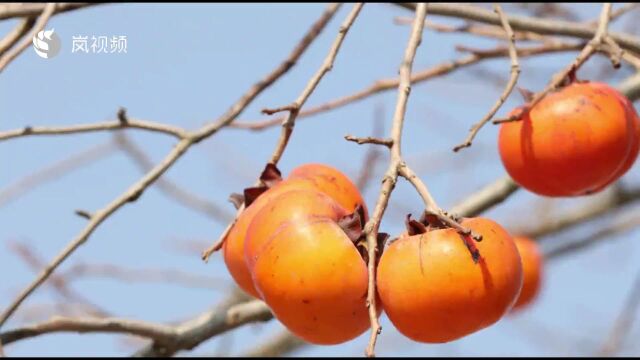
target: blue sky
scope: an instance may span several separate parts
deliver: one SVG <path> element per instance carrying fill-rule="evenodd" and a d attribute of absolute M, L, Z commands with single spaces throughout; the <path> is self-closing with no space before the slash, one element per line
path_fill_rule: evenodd
<path fill-rule="evenodd" d="M 0 131 L 31 125 L 59 125 L 113 120 L 119 106 L 127 107 L 130 116 L 195 129 L 219 116 L 251 85 L 281 62 L 325 6 L 320 4 L 234 5 L 226 4 L 119 4 L 103 5 L 56 16 L 49 22 L 63 40 L 60 55 L 44 61 L 30 47 L 0 75 Z M 377 350 L 378 355 L 455 355 L 502 356 L 590 354 L 600 346 L 624 300 L 640 261 L 639 229 L 587 251 L 548 264 L 543 292 L 535 305 L 518 316 L 505 318 L 493 327 L 446 345 L 417 344 L 401 336 L 385 318 Z M 470 125 L 485 114 L 503 89 L 473 72 L 459 72 L 414 86 L 409 100 L 402 151 L 429 186 L 436 199 L 445 209 L 504 173 L 496 148 L 497 127 L 489 126 L 482 130 L 473 147 L 456 154 L 449 149 L 461 141 Z M 135 165 L 124 153 L 116 152 L 58 179 L 42 185 L 0 208 L 0 307 L 4 308 L 35 274 L 7 248 L 10 241 L 27 242 L 49 261 L 82 229 L 86 221 L 73 213 L 75 209 L 97 210 L 115 198 L 142 175 Z M 62 271 L 77 263 L 110 263 L 132 268 L 165 268 L 212 276 L 222 285 L 231 283 L 219 253 L 206 265 L 196 253 L 179 252 L 175 244 L 215 239 L 225 226 L 175 203 L 152 186 L 140 200 L 121 209 L 101 225 L 86 244 L 61 266 Z M 409 27 L 393 24 L 393 17 L 409 15 L 405 10 L 384 4 L 367 4 L 344 42 L 333 68 L 307 102 L 310 106 L 363 89 L 377 79 L 395 77 L 409 34 Z M 226 128 L 192 149 L 165 175 L 188 190 L 231 209 L 226 196 L 253 183 L 275 145 L 280 129 L 274 128 L 260 133 Z M 344 134 L 370 135 L 375 106 L 382 106 L 388 132 L 397 93 L 391 90 L 346 107 L 299 121 L 280 166 L 285 173 L 304 162 L 326 162 L 355 178 L 367 148 L 343 141 Z M 225 296 L 224 290 L 190 289 L 170 284 L 144 284 L 89 277 L 73 282 L 73 288 L 119 317 L 164 322 L 185 319 L 209 308 Z M 112 138 L 110 132 L 68 136 L 22 138 L 0 142 L 0 190 L 33 172 Z M 321 64 L 349 7 L 345 5 L 300 60 L 297 66 L 247 108 L 239 120 L 262 120 L 261 109 L 291 103 Z M 136 350 L 115 335 L 47 335 L 7 346 L 8 355 L 123 355 Z M 497 42 L 468 36 L 437 33 L 427 30 L 413 69 L 423 69 L 459 56 L 453 46 L 493 47 Z M 225 343 L 235 355 L 283 326 L 274 321 L 267 324 L 250 325 L 198 347 L 193 354 L 213 354 Z M 485 214 L 504 224 L 534 225 L 540 219 L 530 210 L 541 198 L 521 190 L 502 206 Z M 543 87 L 547 78 L 573 58 L 573 53 L 521 60 L 522 74 L 518 85 L 535 90 Z M 71 38 L 77 36 L 127 36 L 127 54 L 71 54 Z M 382 228 L 391 233 L 400 232 L 404 211 L 419 212 L 421 201 L 403 180 L 398 185 Z M 132 130 L 127 132 L 156 162 L 163 158 L 175 142 L 171 137 Z M 303 348 L 297 355 L 361 355 L 367 341 L 367 333 L 355 340 L 338 346 Z M 45 284 L 33 295 L 4 329 L 20 326 L 20 311 L 59 299 Z M 478 67 L 508 77 L 508 59 L 491 60 Z M 372 209 L 385 163 L 378 165 L 375 179 L 364 196 Z M 549 240 L 575 239 L 595 231 L 595 226 L 585 226 Z M 583 4 L 577 8 L 585 20 L 597 17 L 598 5 Z M 571 207 L 593 199 L 563 199 L 555 202 L 561 207 Z M 640 182 L 640 170 L 637 165 L 623 178 L 630 183 Z M 512 94 L 499 116 L 522 102 L 517 94 Z M 597 57 L 582 73 L 592 75 L 605 60 Z M 0 33 L 7 33 L 18 21 L 0 22 Z M 430 19 L 443 23 L 458 23 L 435 15 Z M 601 80 L 616 84 L 620 76 Z"/>

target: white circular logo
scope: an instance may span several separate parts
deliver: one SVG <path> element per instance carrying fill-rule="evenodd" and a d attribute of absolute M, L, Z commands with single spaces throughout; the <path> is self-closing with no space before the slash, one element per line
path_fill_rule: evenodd
<path fill-rule="evenodd" d="M 59 53 L 61 46 L 61 40 L 52 28 L 51 30 L 44 30 L 37 33 L 33 38 L 33 47 L 37 55 L 43 58 L 47 59 L 51 58 L 55 56 Z"/>

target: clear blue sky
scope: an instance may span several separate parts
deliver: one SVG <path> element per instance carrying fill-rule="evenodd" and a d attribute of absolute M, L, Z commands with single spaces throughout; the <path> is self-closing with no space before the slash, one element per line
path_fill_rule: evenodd
<path fill-rule="evenodd" d="M 257 80 L 279 64 L 322 11 L 325 5 L 118 4 L 98 6 L 53 17 L 50 23 L 62 39 L 62 50 L 55 59 L 41 60 L 30 47 L 0 75 L 0 131 L 31 125 L 58 125 L 112 120 L 119 106 L 125 106 L 131 116 L 194 129 L 218 116 Z M 587 355 L 599 348 L 624 300 L 640 261 L 639 230 L 635 230 L 592 249 L 549 264 L 541 297 L 529 310 L 461 340 L 444 345 L 419 344 L 402 337 L 385 318 L 377 349 L 378 355 L 420 356 L 443 355 L 515 356 L 534 355 Z M 498 128 L 487 125 L 472 148 L 455 154 L 449 150 L 463 139 L 469 126 L 485 114 L 503 89 L 474 72 L 460 72 L 415 86 L 408 107 L 403 146 L 408 163 L 417 169 L 442 207 L 448 207 L 504 173 L 495 145 Z M 35 274 L 6 247 L 10 240 L 31 243 L 46 260 L 52 259 L 87 223 L 73 213 L 75 209 L 97 210 L 115 198 L 142 175 L 125 155 L 118 152 L 37 188 L 0 209 L 0 308 L 4 308 Z M 132 268 L 166 268 L 213 276 L 223 285 L 231 282 L 219 253 L 206 265 L 196 253 L 186 254 L 175 249 L 175 243 L 217 238 L 224 226 L 177 204 L 152 187 L 138 202 L 128 205 L 104 223 L 60 270 L 79 262 L 110 263 Z M 377 79 L 395 76 L 408 38 L 409 27 L 393 24 L 393 16 L 408 15 L 407 11 L 385 4 L 367 4 L 343 44 L 332 72 L 326 76 L 307 104 L 313 105 L 362 89 Z M 194 148 L 165 175 L 182 186 L 231 210 L 226 197 L 252 183 L 275 145 L 279 128 L 257 133 L 227 128 Z M 298 125 L 280 166 L 284 173 L 304 162 L 326 162 L 356 177 L 366 148 L 342 140 L 345 134 L 370 135 L 374 110 L 379 104 L 385 108 L 385 127 L 389 127 L 396 95 L 394 90 L 334 111 L 303 120 Z M 224 290 L 189 289 L 169 284 L 142 284 L 88 277 L 73 283 L 73 288 L 117 316 L 162 322 L 184 319 L 207 309 L 225 296 Z M 0 142 L 0 190 L 43 167 L 110 139 L 110 132 L 68 136 L 23 138 Z M 247 108 L 240 120 L 262 119 L 259 109 L 287 104 L 296 97 L 323 60 L 340 24 L 350 9 L 345 5 L 295 68 Z M 64 356 L 125 355 L 135 350 L 115 335 L 46 335 L 10 345 L 5 350 L 11 356 L 38 355 Z M 457 43 L 477 47 L 496 46 L 494 41 L 426 31 L 413 68 L 423 69 L 460 55 L 453 49 Z M 267 324 L 251 325 L 198 347 L 193 354 L 213 354 L 225 343 L 234 355 L 261 341 L 281 325 L 274 321 Z M 486 214 L 505 224 L 533 225 L 541 219 L 527 209 L 541 199 L 522 190 L 501 207 Z M 523 61 L 519 85 L 535 90 L 575 55 L 565 54 Z M 127 35 L 127 54 L 71 54 L 71 37 L 75 36 Z M 400 232 L 404 211 L 419 212 L 421 201 L 406 183 L 400 182 L 382 229 L 392 233 Z M 167 136 L 129 130 L 130 134 L 156 162 L 163 158 L 175 141 Z M 296 354 L 307 356 L 361 355 L 369 337 L 367 333 L 355 340 L 338 346 L 305 348 Z M 45 284 L 23 306 L 22 310 L 59 299 Z M 479 67 L 508 78 L 508 59 L 493 60 Z M 372 208 L 385 163 L 380 165 L 374 182 L 365 195 Z M 595 230 L 592 225 L 557 237 L 552 241 L 581 237 Z M 598 6 L 582 4 L 578 12 L 586 19 L 597 18 Z M 557 200 L 558 206 L 569 208 L 591 199 Z M 499 114 L 504 114 L 522 100 L 514 93 Z M 640 182 L 640 168 L 636 165 L 624 180 Z M 22 318 L 20 309 L 3 330 L 19 326 Z M 11 30 L 16 20 L 0 22 L 0 34 Z M 629 340 L 625 355 L 635 350 Z M 455 23 L 434 15 L 440 23 Z M 616 85 L 619 76 L 605 80 Z M 638 326 L 628 339 L 638 335 Z"/>

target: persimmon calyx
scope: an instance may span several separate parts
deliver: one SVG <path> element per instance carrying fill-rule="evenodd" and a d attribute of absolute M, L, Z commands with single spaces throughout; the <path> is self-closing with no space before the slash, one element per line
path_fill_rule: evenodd
<path fill-rule="evenodd" d="M 275 164 L 271 163 L 267 163 L 264 170 L 261 174 L 260 179 L 261 183 L 265 185 L 266 187 L 271 188 L 282 180 L 282 175 L 280 171 Z"/>
<path fill-rule="evenodd" d="M 411 214 L 407 215 L 405 220 L 408 236 L 423 234 L 429 231 L 451 228 L 451 226 L 442 221 L 438 215 L 424 211 L 419 221 L 417 220 L 411 219 Z M 463 233 L 459 233 L 473 260 L 476 264 L 479 262 L 481 255 L 475 243 L 481 241 L 482 237 L 470 231 L 468 234 Z M 449 217 L 454 221 L 459 222 L 460 218 L 454 215 L 445 212 L 444 215 Z"/>

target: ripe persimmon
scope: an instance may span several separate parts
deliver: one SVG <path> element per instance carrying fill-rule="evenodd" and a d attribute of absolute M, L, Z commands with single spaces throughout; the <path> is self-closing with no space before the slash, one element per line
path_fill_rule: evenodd
<path fill-rule="evenodd" d="M 632 102 L 622 94 L 618 93 L 620 101 L 624 103 L 629 113 L 629 116 L 633 118 L 633 128 L 636 135 L 633 139 L 630 151 L 622 167 L 615 173 L 611 177 L 606 183 L 593 192 L 598 192 L 617 180 L 627 172 L 634 164 L 640 152 L 640 118 L 634 107 Z"/>
<path fill-rule="evenodd" d="M 636 149 L 639 135 L 636 126 L 636 119 L 626 103 L 621 100 L 625 97 L 615 89 L 605 84 L 590 82 L 575 82 L 555 92 L 550 93 L 532 108 L 524 113 L 520 121 L 502 123 L 499 134 L 499 150 L 502 161 L 507 171 L 515 181 L 525 188 L 537 194 L 548 196 L 579 196 L 602 190 L 605 186 L 620 177 L 633 163 L 637 154 Z M 517 108 L 513 113 L 521 111 Z"/>
<path fill-rule="evenodd" d="M 482 236 L 482 241 L 477 243 L 469 236 L 463 236 L 452 228 L 428 229 L 425 233 L 402 237 L 390 244 L 382 254 L 377 271 L 377 288 L 383 307 L 393 325 L 404 335 L 415 341 L 430 343 L 442 343 L 455 340 L 492 325 L 511 309 L 519 294 L 523 280 L 521 260 L 512 238 L 500 225 L 489 219 L 479 217 L 462 220 L 461 224 Z M 470 253 L 472 249 L 480 251 L 477 264 Z"/>
<path fill-rule="evenodd" d="M 321 192 L 304 190 L 282 193 L 259 211 L 248 230 L 246 249 L 255 251 L 250 267 L 256 288 L 277 319 L 296 335 L 311 343 L 328 345 L 341 343 L 355 338 L 368 329 L 370 324 L 366 304 L 368 281 L 367 266 L 351 238 L 340 223 L 347 213 L 335 200 Z M 361 227 L 363 221 L 356 217 Z"/>
<path fill-rule="evenodd" d="M 343 174 L 330 166 L 319 164 L 307 164 L 294 169 L 287 180 L 277 181 L 272 181 L 274 185 L 263 193 L 249 206 L 241 214 L 227 236 L 223 245 L 223 253 L 225 264 L 236 283 L 246 292 L 255 297 L 260 297 L 255 288 L 245 260 L 245 239 L 247 230 L 252 220 L 259 210 L 273 198 L 284 192 L 294 189 L 316 189 L 336 200 L 337 204 L 343 207 L 349 212 L 353 212 L 358 205 L 365 207 L 364 201 L 355 185 Z M 279 178 L 279 171 L 273 166 L 267 165 L 261 179 L 267 175 L 272 178 L 275 171 Z M 367 217 L 366 210 L 364 210 L 364 217 Z"/>
<path fill-rule="evenodd" d="M 288 191 L 281 192 L 259 211 L 254 217 L 246 232 L 244 252 L 246 265 L 251 272 L 258 256 L 267 241 L 282 227 L 290 223 L 294 223 L 300 219 L 313 218 L 327 218 L 337 221 L 349 213 L 329 196 L 312 187 L 308 189 L 292 189 Z M 292 179 L 296 181 L 307 181 L 302 179 Z"/>
<path fill-rule="evenodd" d="M 319 190 L 333 198 L 343 207 L 349 212 L 353 212 L 359 204 L 364 208 L 365 218 L 366 222 L 367 208 L 358 188 L 347 176 L 337 169 L 323 164 L 313 163 L 309 163 L 297 167 L 291 171 L 288 179 L 305 178 L 313 182 Z"/>
<path fill-rule="evenodd" d="M 543 273 L 543 259 L 538 247 L 537 243 L 529 238 L 521 236 L 514 236 L 513 238 L 518 249 L 522 261 L 523 277 L 523 285 L 519 296 L 512 310 L 521 309 L 532 302 L 539 293 L 541 285 Z"/>
<path fill-rule="evenodd" d="M 295 179 L 282 181 L 263 193 L 242 212 L 228 234 L 223 244 L 223 255 L 225 263 L 231 275 L 240 288 L 256 298 L 260 297 L 255 288 L 245 260 L 245 242 L 247 230 L 252 221 L 257 213 L 275 197 L 284 192 L 294 189 L 307 189 L 311 190 L 315 189 L 315 185 L 306 179 Z"/>

